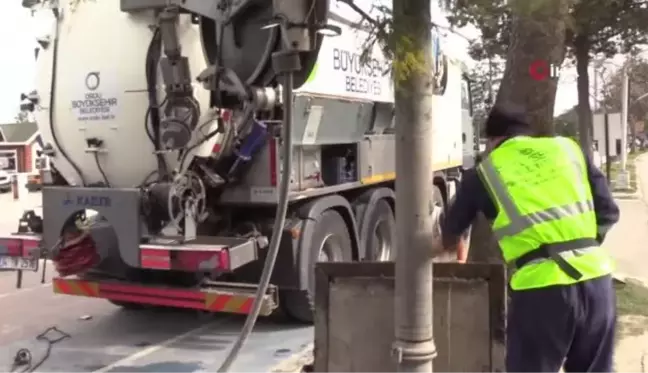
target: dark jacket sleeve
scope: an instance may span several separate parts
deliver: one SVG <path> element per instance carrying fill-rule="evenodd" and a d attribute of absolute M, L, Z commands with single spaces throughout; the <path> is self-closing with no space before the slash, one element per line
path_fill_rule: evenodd
<path fill-rule="evenodd" d="M 606 177 L 602 173 L 593 163 L 589 156 L 585 156 L 587 166 L 588 178 L 592 193 L 598 229 L 597 240 L 602 243 L 606 235 L 613 225 L 619 221 L 620 213 L 619 207 L 614 200 L 610 191 Z"/>
<path fill-rule="evenodd" d="M 481 200 L 488 195 L 480 180 L 475 168 L 465 171 L 460 185 L 457 191 L 454 202 L 449 208 L 442 223 L 442 228 L 443 244 L 446 249 L 456 244 L 461 236 L 467 231 L 480 209 Z"/>

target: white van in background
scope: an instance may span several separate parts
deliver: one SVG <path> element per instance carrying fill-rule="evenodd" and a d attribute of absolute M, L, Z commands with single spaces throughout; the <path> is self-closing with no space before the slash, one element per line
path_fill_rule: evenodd
<path fill-rule="evenodd" d="M 602 156 L 596 148 L 597 147 L 594 147 L 592 153 L 592 159 L 594 166 L 600 169 L 601 168 L 603 163 L 602 158 Z"/>
<path fill-rule="evenodd" d="M 6 171 L 0 170 L 0 192 L 5 193 L 11 191 L 11 178 L 9 174 Z"/>

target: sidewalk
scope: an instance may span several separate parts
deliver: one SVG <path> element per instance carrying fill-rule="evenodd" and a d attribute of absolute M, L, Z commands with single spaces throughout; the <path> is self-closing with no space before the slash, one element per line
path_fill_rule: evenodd
<path fill-rule="evenodd" d="M 648 279 L 648 265 L 639 259 L 648 254 L 648 153 L 639 156 L 635 159 L 636 179 L 637 190 L 633 193 L 621 192 L 614 192 L 613 194 L 621 212 L 619 224 L 615 225 L 606 238 L 605 245 L 614 257 L 617 263 L 617 270 L 620 275 L 644 279 Z"/>
<path fill-rule="evenodd" d="M 616 260 L 617 274 L 621 277 L 637 278 L 643 280 L 648 278 L 648 154 L 643 154 L 636 159 L 637 193 L 613 193 L 621 211 L 620 222 L 615 225 L 606 238 L 605 246 Z M 617 347 L 615 361 L 615 371 L 624 371 L 641 372 L 648 368 L 648 320 L 647 316 L 635 315 L 620 317 L 619 343 Z M 648 314 L 647 309 L 644 314 Z"/>

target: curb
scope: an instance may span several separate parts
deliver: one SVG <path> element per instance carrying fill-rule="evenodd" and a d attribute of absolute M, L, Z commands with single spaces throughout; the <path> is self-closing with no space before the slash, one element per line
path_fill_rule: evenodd
<path fill-rule="evenodd" d="M 640 199 L 642 194 L 637 191 L 638 192 L 630 193 L 612 192 L 612 195 L 614 199 L 628 200 L 633 200 Z"/>
<path fill-rule="evenodd" d="M 637 277 L 631 276 L 626 275 L 620 272 L 616 272 L 612 274 L 614 282 L 618 283 L 616 284 L 624 285 L 628 283 L 633 283 L 641 285 L 648 288 L 648 279 L 644 278 Z"/>
<path fill-rule="evenodd" d="M 313 354 L 314 350 L 314 343 L 309 343 L 300 351 L 294 354 L 273 367 L 269 372 L 295 373 L 302 372 L 304 367 L 313 363 L 314 358 Z"/>
<path fill-rule="evenodd" d="M 630 193 L 624 192 L 616 192 L 612 191 L 612 195 L 614 199 L 639 199 L 643 197 L 640 179 L 639 174 L 641 173 L 635 168 L 635 176 L 634 174 L 636 184 L 636 188 L 635 192 Z M 648 156 L 648 153 L 644 153 L 637 156 L 633 161 L 635 165 L 644 158 Z"/>

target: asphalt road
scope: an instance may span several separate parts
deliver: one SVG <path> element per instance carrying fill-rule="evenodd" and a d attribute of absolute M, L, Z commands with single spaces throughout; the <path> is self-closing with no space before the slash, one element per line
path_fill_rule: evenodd
<path fill-rule="evenodd" d="M 244 318 L 230 315 L 208 315 L 190 311 L 156 309 L 132 311 L 124 310 L 103 300 L 53 294 L 50 279 L 55 275 L 50 265 L 46 274 L 45 284 L 41 283 L 41 273 L 25 272 L 22 289 L 16 289 L 16 272 L 0 272 L 0 370 L 10 370 L 17 351 L 22 348 L 29 349 L 34 365 L 47 354 L 47 342 L 36 338 L 52 326 L 71 336 L 53 345 L 49 357 L 36 371 L 59 372 L 182 372 L 216 371 L 241 330 Z M 312 327 L 293 324 L 279 316 L 274 318 L 260 320 L 231 371 L 263 372 L 269 371 L 304 350 L 313 340 Z M 15 229 L 17 220 L 25 208 L 39 208 L 39 194 L 32 194 L 20 203 L 13 201 L 10 195 L 0 195 L 0 233 L 9 233 Z M 45 336 L 53 340 L 61 335 L 56 331 L 50 331 Z"/>

